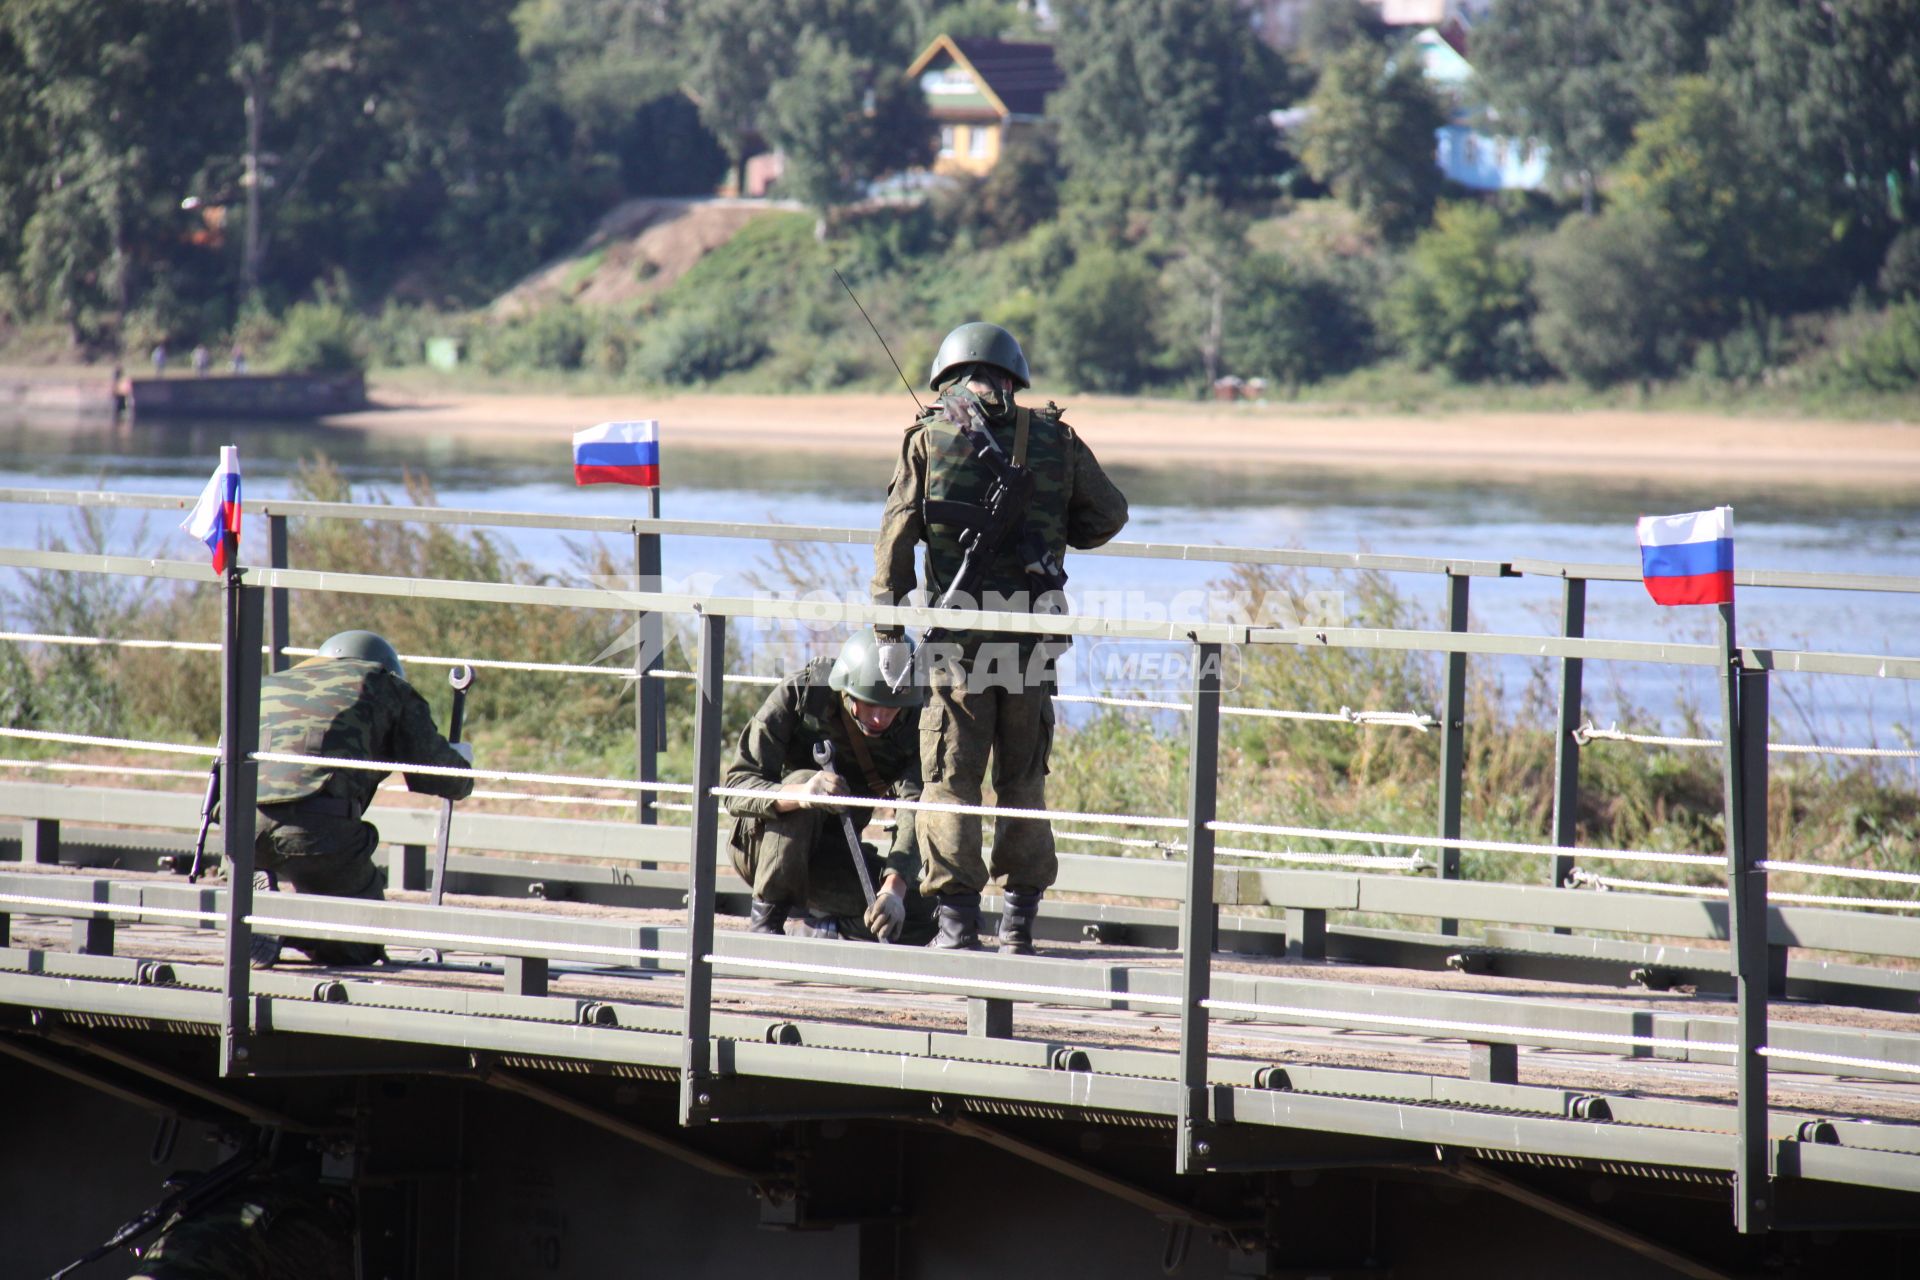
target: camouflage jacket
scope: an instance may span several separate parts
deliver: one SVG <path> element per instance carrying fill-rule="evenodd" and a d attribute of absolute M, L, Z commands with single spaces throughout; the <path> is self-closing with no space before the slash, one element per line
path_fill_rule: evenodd
<path fill-rule="evenodd" d="M 959 528 L 927 523 L 924 504 L 934 498 L 979 505 L 984 502 L 993 480 L 963 435 L 946 419 L 944 396 L 908 429 L 890 486 L 876 549 L 872 599 L 881 604 L 896 604 L 915 587 L 914 545 L 927 543 L 923 584 L 935 600 L 945 591 L 960 567 Z M 1057 558 L 1069 547 L 1085 549 L 1105 544 L 1123 528 L 1129 515 L 1126 499 L 1103 471 L 1092 451 L 1062 419 L 1060 409 L 1052 405 L 1030 411 L 1026 463 L 1034 473 L 1035 489 L 1025 517 L 1028 529 L 1038 533 Z M 1012 538 L 989 568 L 980 595 L 985 603 L 990 593 L 1012 598 L 1029 590 L 1024 565 Z M 992 436 L 1011 459 L 1015 455 L 1016 420 L 1012 413 L 1003 419 L 987 418 Z M 968 637 L 956 632 L 948 638 L 964 643 Z"/>
<path fill-rule="evenodd" d="M 353 658 L 306 662 L 262 680 L 260 748 L 264 751 L 464 768 L 465 763 L 435 726 L 425 698 L 378 663 Z M 258 802 L 263 804 L 322 796 L 348 798 L 364 813 L 387 774 L 364 770 L 265 762 L 259 766 Z M 470 778 L 406 774 L 408 789 L 454 799 L 466 798 L 474 786 Z"/>
<path fill-rule="evenodd" d="M 903 708 L 884 734 L 873 738 L 861 737 L 875 772 L 869 775 L 853 742 L 859 732 L 842 709 L 840 695 L 826 683 L 833 660 L 822 657 L 775 687 L 740 736 L 725 778 L 725 786 L 767 791 L 766 797 L 726 799 L 727 812 L 738 819 L 763 818 L 774 814 L 775 791 L 790 782 L 804 782 L 817 771 L 811 750 L 822 739 L 833 744 L 834 770 L 845 777 L 854 795 L 917 801 L 922 792 L 918 708 Z M 917 883 L 919 868 L 913 812 L 900 812 L 887 866 Z M 855 806 L 846 810 L 857 830 L 864 831 L 874 810 Z"/>

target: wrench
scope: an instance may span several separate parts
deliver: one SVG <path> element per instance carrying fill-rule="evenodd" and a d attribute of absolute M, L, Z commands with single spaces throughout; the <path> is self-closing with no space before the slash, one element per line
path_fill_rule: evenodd
<path fill-rule="evenodd" d="M 436 906 L 442 904 L 449 851 L 451 826 L 454 803 L 453 799 L 443 799 L 436 832 L 436 858 L 431 885 L 431 903 Z M 463 729 L 465 704 L 468 691 L 474 683 L 475 674 L 471 666 L 455 665 L 449 672 L 449 683 L 454 691 L 448 739 L 450 743 L 459 743 Z"/>
<path fill-rule="evenodd" d="M 867 906 L 871 908 L 875 900 L 875 891 L 858 836 L 849 816 L 844 812 L 840 812 L 839 817 L 852 854 Z M 813 746 L 813 757 L 817 766 L 824 771 L 833 772 L 834 749 L 831 742 L 823 740 Z"/>

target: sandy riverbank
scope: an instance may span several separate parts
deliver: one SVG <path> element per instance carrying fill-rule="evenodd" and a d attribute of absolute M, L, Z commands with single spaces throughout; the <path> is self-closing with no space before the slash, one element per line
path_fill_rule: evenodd
<path fill-rule="evenodd" d="M 1201 404 L 1088 396 L 1071 402 L 1069 416 L 1104 460 L 1142 464 L 1277 468 L 1298 466 L 1447 473 L 1456 477 L 1590 476 L 1615 481 L 1681 482 L 1709 478 L 1765 483 L 1883 488 L 1920 485 L 1920 424 L 1732 417 L 1711 414 L 1618 411 L 1456 414 L 1433 418 L 1310 407 Z M 372 433 L 559 442 L 579 428 L 609 419 L 652 417 L 662 421 L 665 448 L 891 455 L 912 414 L 903 393 L 792 396 L 489 394 L 375 388 L 376 409 L 329 418 L 329 424 Z"/>

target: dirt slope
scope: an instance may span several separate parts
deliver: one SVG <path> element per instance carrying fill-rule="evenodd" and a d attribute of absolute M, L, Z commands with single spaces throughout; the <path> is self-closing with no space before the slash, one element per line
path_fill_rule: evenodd
<path fill-rule="evenodd" d="M 494 301 L 489 310 L 495 317 L 510 317 L 565 298 L 581 305 L 605 307 L 624 304 L 663 290 L 693 266 L 701 256 L 727 241 L 749 221 L 770 212 L 798 209 L 792 202 L 714 198 L 638 198 L 621 203 L 603 217 L 593 233 L 570 253 L 545 265 Z"/>

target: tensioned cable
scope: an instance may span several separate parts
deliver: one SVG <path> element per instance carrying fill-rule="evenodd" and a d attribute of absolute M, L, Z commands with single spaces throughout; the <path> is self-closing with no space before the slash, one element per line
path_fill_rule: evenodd
<path fill-rule="evenodd" d="M 836 807 L 889 808 L 905 811 L 942 813 L 1116 825 L 1129 825 L 1183 830 L 1188 823 L 1181 818 L 1020 808 L 854 796 L 834 796 L 822 802 Z M 767 789 L 724 787 L 714 787 L 709 794 L 719 798 L 753 798 L 767 796 Z"/>
<path fill-rule="evenodd" d="M 1215 855 L 1301 863 L 1301 864 L 1358 866 L 1417 871 L 1431 865 L 1419 853 L 1403 857 L 1388 855 L 1345 854 L 1305 851 L 1271 851 L 1216 846 Z"/>
<path fill-rule="evenodd" d="M 1575 887 L 1592 886 L 1600 890 L 1623 889 L 1658 893 L 1723 898 L 1729 896 L 1729 890 L 1722 886 L 1697 886 L 1595 875 L 1577 867 L 1570 882 Z M 1769 887 L 1766 897 L 1768 902 L 1807 905 L 1852 906 L 1893 910 L 1920 910 L 1920 900 L 1885 899 L 1854 895 L 1829 895 L 1776 891 Z"/>
<path fill-rule="evenodd" d="M 211 758 L 221 754 L 216 747 L 57 732 L 6 727 L 0 727 L 0 736 L 35 741 L 59 742 L 71 745 L 96 746 L 163 753 L 195 755 Z"/>
<path fill-rule="evenodd" d="M 1841 878 L 1863 879 L 1906 884 L 1920 884 L 1920 874 L 1836 865 L 1832 866 L 1794 861 L 1760 860 L 1754 864 L 1759 870 L 1825 875 Z"/>
<path fill-rule="evenodd" d="M 312 933 L 316 930 L 328 930 L 371 935 L 399 940 L 440 942 L 470 946 L 485 954 L 498 954 L 498 948 L 509 947 L 537 952 L 542 946 L 561 951 L 671 960 L 685 960 L 685 952 L 544 940 L 519 939 L 431 930 L 408 929 L 292 919 L 249 914 L 244 923 L 255 929 Z"/>
<path fill-rule="evenodd" d="M 1613 727 L 1601 729 L 1589 721 L 1573 731 L 1574 738 L 1583 745 L 1597 741 L 1610 741 L 1649 745 L 1691 748 L 1716 748 L 1724 745 L 1724 740 L 1716 738 L 1701 738 L 1628 733 Z M 1769 742 L 1768 749 L 1770 753 L 1793 754 L 1816 754 L 1871 758 L 1920 758 L 1920 750 L 1895 748 L 1838 746 Z"/>
<path fill-rule="evenodd" d="M 1436 721 L 1423 713 L 1387 711 L 1356 711 L 1344 706 L 1337 712 L 1316 712 L 1222 705 L 1221 715 L 1354 724 L 1408 727 L 1425 733 Z M 601 665 L 402 654 L 403 662 L 439 667 L 468 666 L 475 668 L 544 673 L 608 675 L 631 681 L 639 674 L 634 669 Z M 44 633 L 0 632 L 0 640 L 91 647 L 120 647 L 217 653 L 223 650 L 220 643 L 149 639 L 121 639 Z M 1055 695 L 1055 701 L 1132 708 L 1189 712 L 1191 703 L 1093 695 Z M 768 686 L 779 684 L 785 677 L 727 674 L 722 677 L 725 683 Z M 696 672 L 658 668 L 644 673 L 653 679 L 696 680 Z M 295 657 L 317 656 L 319 649 L 299 646 L 281 646 L 280 653 Z"/>
<path fill-rule="evenodd" d="M 1724 866 L 1724 856 L 1684 853 L 1667 853 L 1622 849 L 1565 846 L 1424 836 L 1221 821 L 1208 823 L 1209 830 L 1245 834 L 1262 834 L 1293 838 L 1312 838 L 1436 848 L 1453 848 L 1465 851 L 1538 854 L 1621 861 L 1639 861 L 1685 865 Z"/>
<path fill-rule="evenodd" d="M 1909 1074 L 1920 1074 L 1920 1066 L 1889 1060 L 1805 1051 L 1784 1050 L 1765 1045 L 1757 1047 L 1757 1052 L 1764 1057 L 1800 1060 L 1832 1065 L 1881 1070 Z"/>
<path fill-rule="evenodd" d="M 1290 1017 L 1306 1017 L 1318 1022 L 1347 1020 L 1423 1030 L 1505 1036 L 1521 1041 L 1550 1040 L 1713 1053 L 1738 1056 L 1740 1046 L 1670 1037 L 1639 1036 L 1621 1033 L 1575 1031 L 1370 1013 L 1335 1012 L 1303 1006 L 1270 1005 L 1247 1002 L 1208 999 L 1200 1001 L 1202 1008 Z M 1798 1059 L 1920 1075 L 1920 1065 L 1886 1060 L 1794 1051 L 1761 1046 L 1757 1049 L 1762 1056 Z"/>
<path fill-rule="evenodd" d="M 609 788 L 636 791 L 654 791 L 691 794 L 693 789 L 690 784 L 587 777 L 571 775 L 426 765 L 395 761 L 351 760 L 326 756 L 275 752 L 255 752 L 252 758 L 257 762 L 311 765 L 388 773 L 395 772 L 432 776 Z"/>
<path fill-rule="evenodd" d="M 705 960 L 716 968 L 741 969 L 765 969 L 786 972 L 867 979 L 885 985 L 930 985 L 959 988 L 966 992 L 985 990 L 1045 996 L 1062 996 L 1124 1003 L 1179 1007 L 1184 997 L 1172 995 L 1157 995 L 1086 988 L 907 973 L 896 971 L 707 955 Z"/>
<path fill-rule="evenodd" d="M 1418 855 L 1399 857 L 1387 855 L 1349 855 L 1332 853 L 1282 850 L 1278 851 L 1217 847 L 1214 853 L 1221 856 L 1233 856 L 1314 864 L 1353 865 L 1417 870 L 1429 864 Z M 1161 841 L 1076 832 L 1055 832 L 1056 840 L 1097 843 L 1155 850 L 1166 854 L 1183 853 L 1187 850 L 1184 842 Z"/>
<path fill-rule="evenodd" d="M 1338 712 L 1320 712 L 1223 705 L 1218 710 L 1223 717 L 1233 716 L 1336 723 L 1364 726 L 1376 725 L 1412 728 L 1425 733 L 1438 722 L 1424 713 L 1390 711 L 1356 711 L 1344 705 Z M 1115 696 L 1055 694 L 1055 702 L 1191 713 L 1192 704 L 1181 701 L 1125 698 Z"/>
<path fill-rule="evenodd" d="M 159 777 L 204 780 L 209 775 L 207 770 L 176 770 L 115 764 L 56 761 L 41 761 L 7 758 L 0 760 L 0 768 L 85 773 L 110 773 L 126 776 Z"/>
<path fill-rule="evenodd" d="M 140 649 L 174 650 L 221 653 L 223 647 L 220 643 L 154 639 L 126 639 L 56 634 L 14 632 L 0 632 L 0 641 L 48 644 L 81 647 L 120 647 Z"/>
<path fill-rule="evenodd" d="M 17 894 L 0 893 L 0 903 L 58 907 L 70 910 L 83 909 L 90 914 L 99 914 L 193 920 L 203 922 L 223 922 L 226 914 L 219 912 L 111 903 Z"/>

